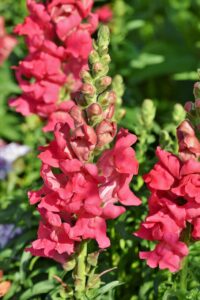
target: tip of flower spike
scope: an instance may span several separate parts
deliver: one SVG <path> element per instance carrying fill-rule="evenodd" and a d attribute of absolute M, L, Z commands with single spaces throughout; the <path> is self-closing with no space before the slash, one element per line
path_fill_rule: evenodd
<path fill-rule="evenodd" d="M 108 26 L 104 25 L 101 25 L 99 29 L 98 34 L 97 44 L 99 48 L 99 51 L 102 55 L 105 52 L 106 53 L 108 49 L 108 46 L 110 42 L 110 32 Z"/>

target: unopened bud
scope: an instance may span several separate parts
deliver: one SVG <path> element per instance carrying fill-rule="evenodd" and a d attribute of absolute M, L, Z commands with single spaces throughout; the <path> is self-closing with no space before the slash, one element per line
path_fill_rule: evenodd
<path fill-rule="evenodd" d="M 106 54 L 102 56 L 101 60 L 104 65 L 108 65 L 111 61 L 111 58 L 109 54 Z"/>
<path fill-rule="evenodd" d="M 196 136 L 195 131 L 192 125 L 188 120 L 184 120 L 179 126 L 177 129 L 177 135 L 179 146 L 179 153 L 183 160 L 187 160 L 190 158 L 197 158 L 197 160 L 200 156 L 200 143 L 197 137 Z"/>
<path fill-rule="evenodd" d="M 173 120 L 177 125 L 185 119 L 186 113 L 182 105 L 180 104 L 175 104 L 173 111 L 172 118 L 173 116 Z"/>
<path fill-rule="evenodd" d="M 112 119 L 114 115 L 115 111 L 115 106 L 112 104 L 110 105 L 109 106 L 104 112 L 104 117 L 107 119 Z"/>
<path fill-rule="evenodd" d="M 81 92 L 76 92 L 74 95 L 74 99 L 77 104 L 81 106 L 83 106 L 87 105 L 87 104 L 84 94 Z"/>
<path fill-rule="evenodd" d="M 103 66 L 100 62 L 96 62 L 93 66 L 93 69 L 95 73 L 97 73 L 103 70 Z"/>
<path fill-rule="evenodd" d="M 196 82 L 194 85 L 193 91 L 195 98 L 200 98 L 200 82 Z"/>
<path fill-rule="evenodd" d="M 190 101 L 189 101 L 185 103 L 184 108 L 186 112 L 191 112 L 189 111 L 193 110 L 193 103 Z"/>
<path fill-rule="evenodd" d="M 87 261 L 88 264 L 94 267 L 96 267 L 97 263 L 98 263 L 99 251 L 98 251 L 88 254 Z"/>
<path fill-rule="evenodd" d="M 84 83 L 86 83 L 91 84 L 93 81 L 91 76 L 89 72 L 85 70 L 82 70 L 80 74 L 80 76 L 82 79 Z"/>
<path fill-rule="evenodd" d="M 117 99 L 117 97 L 116 93 L 112 90 L 110 92 L 109 90 L 108 99 L 109 103 L 111 104 L 115 104 Z"/>
<path fill-rule="evenodd" d="M 95 103 L 91 104 L 87 109 L 87 112 L 89 117 L 101 115 L 102 114 L 102 110 L 101 106 L 97 103 Z"/>
<path fill-rule="evenodd" d="M 146 127 L 147 128 L 151 127 L 154 119 L 155 118 L 156 110 L 156 109 L 152 100 L 148 99 L 145 99 L 142 105 L 141 114 L 142 120 L 144 124 Z"/>
<path fill-rule="evenodd" d="M 87 83 L 84 83 L 82 87 L 82 93 L 86 95 L 90 95 L 88 96 L 92 97 L 94 96 L 96 91 L 95 87 L 91 84 Z"/>
<path fill-rule="evenodd" d="M 110 85 L 112 82 L 112 78 L 108 76 L 105 76 L 101 78 L 96 81 L 96 87 L 99 93 L 105 91 L 108 86 L 110 86 Z"/>
<path fill-rule="evenodd" d="M 107 120 L 103 120 L 96 128 L 97 140 L 97 147 L 100 148 L 101 148 L 110 143 L 114 138 L 117 130 L 117 126 L 115 122 L 111 122 Z"/>
<path fill-rule="evenodd" d="M 85 123 L 85 119 L 84 119 L 82 110 L 77 106 L 75 104 L 70 111 L 69 113 L 73 119 L 75 123 L 75 126 L 79 126 Z"/>
<path fill-rule="evenodd" d="M 96 77 L 101 77 L 99 76 L 103 77 L 101 76 L 106 76 L 109 70 L 109 69 L 108 65 L 100 63 L 101 62 L 98 62 L 94 64 L 93 67 L 93 72 L 94 72 Z"/>
<path fill-rule="evenodd" d="M 98 103 L 99 102 L 101 106 L 108 106 L 109 104 L 109 92 L 107 91 L 99 95 L 98 99 Z"/>
<path fill-rule="evenodd" d="M 200 99 L 196 99 L 195 102 L 195 106 L 196 108 L 200 108 Z"/>
<path fill-rule="evenodd" d="M 76 265 L 76 260 L 73 258 L 69 260 L 63 265 L 65 271 L 69 272 L 70 271 L 74 269 Z"/>
<path fill-rule="evenodd" d="M 98 32 L 98 37 L 97 42 L 98 48 L 100 55 L 102 55 L 106 53 L 107 53 L 108 49 L 108 47 L 110 40 L 110 32 L 108 26 L 102 25 L 101 25 Z"/>
<path fill-rule="evenodd" d="M 97 51 L 96 50 L 92 50 L 89 56 L 89 63 L 92 64 L 98 63 L 100 58 L 99 59 L 99 55 Z"/>

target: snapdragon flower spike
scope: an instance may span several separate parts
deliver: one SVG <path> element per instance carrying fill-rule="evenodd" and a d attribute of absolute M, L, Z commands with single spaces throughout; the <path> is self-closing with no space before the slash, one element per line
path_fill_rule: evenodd
<path fill-rule="evenodd" d="M 29 13 L 23 24 L 18 25 L 15 29 L 15 33 L 26 38 L 26 42 L 29 52 L 26 58 L 16 67 L 16 77 L 22 90 L 22 94 L 17 98 L 10 100 L 10 106 L 15 107 L 16 111 L 26 116 L 32 114 L 36 114 L 45 119 L 49 119 L 50 125 L 45 127 L 45 131 L 53 130 L 54 123 L 56 123 L 59 112 L 63 115 L 68 112 L 62 102 L 70 99 L 72 93 L 78 90 L 81 86 L 80 73 L 83 69 L 87 69 L 88 56 L 92 49 L 92 40 L 91 36 L 98 26 L 98 14 L 92 13 L 93 1 L 89 0 L 84 1 L 80 0 L 75 1 L 63 0 L 53 0 L 49 1 L 45 4 L 39 3 L 34 0 L 27 0 L 27 5 Z M 55 112 L 55 115 L 51 115 Z"/>
<path fill-rule="evenodd" d="M 106 70 L 95 71 L 95 77 L 88 72 L 84 76 L 84 84 L 88 84 L 89 88 L 83 85 L 82 94 L 78 98 L 77 104 L 73 103 L 68 107 L 67 118 L 56 124 L 54 131 L 54 139 L 49 145 L 42 147 L 39 156 L 42 162 L 41 175 L 44 183 L 40 190 L 29 192 L 30 204 L 38 204 L 38 209 L 41 216 L 41 221 L 37 239 L 28 250 L 34 255 L 48 257 L 63 263 L 76 251 L 78 246 L 82 241 L 90 239 L 95 240 L 100 248 L 107 248 L 111 244 L 107 233 L 107 220 L 116 218 L 126 211 L 125 206 L 139 205 L 140 201 L 132 192 L 129 187 L 132 177 L 138 173 L 138 165 L 132 145 L 136 143 L 137 137 L 122 128 L 117 134 L 113 148 L 105 150 L 105 142 L 107 149 L 115 137 L 117 125 L 113 118 L 115 107 L 115 98 L 114 91 L 108 88 L 106 76 L 108 69 L 106 65 Z M 109 36 L 107 28 L 104 27 L 99 31 L 96 54 L 97 59 L 107 56 Z M 86 81 L 91 79 L 91 85 Z M 89 67 L 93 68 L 93 62 Z M 98 84 L 102 80 L 104 84 Z M 102 96 L 101 101 L 98 99 Z M 112 113 L 108 113 L 112 109 Z"/>
<path fill-rule="evenodd" d="M 117 136 L 116 143 L 113 149 L 105 151 L 96 164 L 87 162 L 71 145 L 68 125 L 58 124 L 55 133 L 55 140 L 41 152 L 40 157 L 43 163 L 41 173 L 45 185 L 40 190 L 29 193 L 30 203 L 34 204 L 38 203 L 39 212 L 42 212 L 42 219 L 37 241 L 32 243 L 32 247 L 28 249 L 34 255 L 44 256 L 52 258 L 62 263 L 75 251 L 77 244 L 83 240 L 92 239 L 96 240 L 100 248 L 105 248 L 110 245 L 110 241 L 106 233 L 106 220 L 111 219 L 115 219 L 125 211 L 124 205 L 140 205 L 140 200 L 129 190 L 129 184 L 133 175 L 137 174 L 138 168 L 138 164 L 136 160 L 134 150 L 130 147 L 136 140 L 135 136 L 122 129 Z M 79 149 L 79 143 L 84 146 L 88 143 L 83 143 L 83 140 L 77 140 L 78 145 L 76 149 Z M 85 141 L 87 141 L 87 135 L 84 135 Z M 88 145 L 85 152 L 88 153 Z M 59 172 L 53 172 L 56 168 Z M 121 158 L 123 154 L 123 161 Z"/>
<path fill-rule="evenodd" d="M 141 238 L 157 242 L 157 244 L 154 250 L 145 252 L 140 252 L 140 258 L 147 260 L 147 264 L 153 268 L 158 266 L 162 269 L 168 269 L 172 272 L 180 271 L 182 259 L 189 254 L 187 242 L 183 239 L 188 229 L 188 224 L 191 224 L 191 239 L 196 240 L 200 240 L 200 205 L 200 163 L 193 158 L 187 160 L 183 160 L 169 152 L 165 151 L 158 147 L 156 154 L 159 160 L 148 174 L 143 177 L 151 193 L 148 204 L 149 206 L 149 213 L 146 219 L 141 225 L 140 229 L 134 234 Z"/>
<path fill-rule="evenodd" d="M 113 81 L 108 75 L 109 69 L 110 57 L 108 53 L 109 40 L 110 40 L 109 30 L 107 26 L 101 26 L 99 29 L 97 41 L 93 42 L 94 48 L 89 56 L 89 71 L 83 71 L 82 74 L 83 85 L 80 93 L 76 94 L 76 103 L 84 110 L 88 124 L 90 124 L 95 130 L 97 137 L 96 151 L 100 150 L 101 151 L 114 140 L 117 130 L 117 122 L 124 114 L 121 109 L 122 98 L 124 90 L 122 80 L 120 76 L 116 76 Z"/>

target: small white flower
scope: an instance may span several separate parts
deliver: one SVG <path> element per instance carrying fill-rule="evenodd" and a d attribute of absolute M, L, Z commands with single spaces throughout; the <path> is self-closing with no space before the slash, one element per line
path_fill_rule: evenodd
<path fill-rule="evenodd" d="M 24 145 L 20 145 L 16 143 L 4 144 L 3 142 L 1 143 L 0 144 L 0 180 L 1 180 L 5 179 L 6 175 L 12 170 L 12 163 L 17 159 L 20 157 L 24 156 L 26 154 L 30 151 L 30 148 L 28 146 Z"/>

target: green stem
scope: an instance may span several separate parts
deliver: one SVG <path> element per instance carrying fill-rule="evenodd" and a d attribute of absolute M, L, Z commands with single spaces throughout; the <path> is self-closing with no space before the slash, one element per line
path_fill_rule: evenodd
<path fill-rule="evenodd" d="M 180 285 L 181 297 L 185 295 L 187 291 L 187 287 L 188 265 L 188 257 L 186 256 L 183 261 L 182 268 L 180 275 Z M 186 230 L 185 230 L 183 235 L 183 239 L 182 239 L 184 243 L 186 243 L 189 248 L 190 240 L 191 228 L 191 224 L 187 224 Z M 183 299 L 181 298 L 180 298 L 181 300 Z"/>
<path fill-rule="evenodd" d="M 87 247 L 87 242 L 85 241 L 81 243 L 79 252 L 77 257 L 77 261 L 76 268 L 74 273 L 75 279 L 75 289 L 76 293 L 75 295 L 75 299 L 81 299 L 86 287 L 86 265 Z"/>
<path fill-rule="evenodd" d="M 184 262 L 183 260 L 183 265 L 180 276 L 180 286 L 181 294 L 184 295 L 186 294 L 187 290 L 187 283 L 188 267 L 188 257 L 185 257 Z"/>

